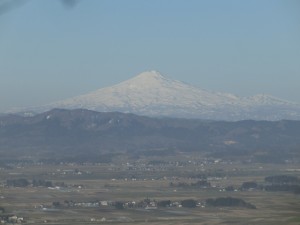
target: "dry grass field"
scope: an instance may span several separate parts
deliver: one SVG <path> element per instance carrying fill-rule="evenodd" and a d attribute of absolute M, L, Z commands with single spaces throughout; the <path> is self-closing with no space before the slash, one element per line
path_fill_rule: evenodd
<path fill-rule="evenodd" d="M 139 162 L 116 162 L 112 164 L 82 165 L 71 164 L 51 165 L 32 164 L 28 165 L 16 165 L 9 168 L 1 168 L 0 173 L 1 184 L 0 191 L 0 206 L 6 210 L 0 215 L 14 215 L 23 218 L 22 224 L 51 224 L 55 225 L 94 224 L 142 224 L 161 225 L 205 224 L 209 225 L 224 224 L 246 224 L 277 225 L 288 224 L 293 225 L 300 224 L 300 195 L 288 192 L 270 192 L 260 189 L 240 190 L 240 186 L 246 181 L 254 181 L 261 185 L 265 183 L 264 178 L 269 175 L 286 174 L 300 177 L 299 166 L 294 164 L 248 164 L 236 162 L 211 163 L 206 165 L 195 163 L 187 158 L 186 163 L 148 166 L 147 159 Z M 241 207 L 210 207 L 203 204 L 207 198 L 230 197 L 239 198 L 256 206 L 256 209 Z M 12 187 L 5 184 L 8 179 L 18 179 L 21 178 L 30 180 L 37 179 L 44 179 L 53 182 L 53 187 L 34 187 L 30 185 L 23 187 Z M 212 187 L 204 188 L 198 188 L 174 186 L 169 183 L 192 183 L 198 180 L 192 176 L 200 173 L 205 174 Z M 170 200 L 174 205 L 167 207 L 154 207 L 136 206 L 145 199 L 156 203 L 165 200 Z M 199 203 L 195 208 L 181 207 L 180 202 L 186 199 L 193 199 Z M 115 206 L 115 202 L 122 202 L 125 208 L 119 209 Z M 231 185 L 237 189 L 233 191 L 225 191 L 224 188 Z M 126 203 L 136 203 L 133 207 L 127 207 Z M 9 223 L 7 220 L 2 223 Z"/>

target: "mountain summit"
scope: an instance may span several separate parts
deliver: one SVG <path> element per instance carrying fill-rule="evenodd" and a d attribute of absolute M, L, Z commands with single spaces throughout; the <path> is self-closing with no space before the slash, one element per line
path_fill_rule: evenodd
<path fill-rule="evenodd" d="M 241 120 L 245 119 L 268 120 L 291 119 L 300 119 L 300 106 L 268 95 L 260 95 L 244 98 L 239 97 L 232 94 L 215 92 L 204 90 L 182 82 L 168 78 L 155 71 L 146 71 L 130 79 L 110 87 L 102 88 L 92 92 L 83 95 L 57 102 L 42 107 L 37 111 L 45 111 L 54 108 L 64 108 L 69 109 L 82 108 L 104 112 L 115 111 L 133 113 L 141 115 L 164 117 L 175 117 L 194 118 L 224 120 Z"/>

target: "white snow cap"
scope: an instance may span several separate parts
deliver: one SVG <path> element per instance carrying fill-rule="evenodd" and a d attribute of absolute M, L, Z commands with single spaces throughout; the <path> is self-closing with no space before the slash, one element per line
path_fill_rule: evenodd
<path fill-rule="evenodd" d="M 99 111 L 114 111 L 135 113 L 140 115 L 155 116 L 163 116 L 193 118 L 225 120 L 257 119 L 264 120 L 293 119 L 300 119 L 300 106 L 268 95 L 257 95 L 249 97 L 241 97 L 228 93 L 214 92 L 199 88 L 189 84 L 163 76 L 160 72 L 153 70 L 143 72 L 132 78 L 112 86 L 99 89 L 89 93 L 72 98 L 50 104 L 37 108 L 38 111 L 45 111 L 54 108 L 64 108 L 69 109 L 82 108 Z"/>

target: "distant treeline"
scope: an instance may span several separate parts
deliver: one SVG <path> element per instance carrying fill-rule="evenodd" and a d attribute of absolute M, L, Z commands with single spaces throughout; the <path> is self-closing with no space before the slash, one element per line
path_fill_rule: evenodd
<path fill-rule="evenodd" d="M 253 204 L 245 202 L 244 200 L 238 198 L 228 197 L 219 197 L 221 198 L 211 199 L 211 198 L 206 200 L 206 202 L 205 202 L 207 206 L 220 207 L 242 207 L 252 209 L 256 209 L 256 205 L 255 207 Z"/>
<path fill-rule="evenodd" d="M 273 176 L 269 176 L 265 178 L 265 181 L 273 184 L 300 184 L 300 180 L 299 178 L 295 176 L 285 175 L 277 175 Z"/>
<path fill-rule="evenodd" d="M 51 182 L 53 181 L 49 181 L 40 179 L 34 179 L 31 181 L 28 180 L 24 178 L 21 178 L 17 179 L 9 179 L 6 181 L 6 185 L 10 187 L 26 187 L 30 186 L 37 187 L 52 187 L 55 185 Z M 59 183 L 59 186 L 64 186 L 64 185 L 63 181 L 62 183 Z"/>
<path fill-rule="evenodd" d="M 224 188 L 224 190 L 229 192 L 238 190 L 243 191 L 259 190 L 270 191 L 282 191 L 291 192 L 296 194 L 300 194 L 300 180 L 298 177 L 289 175 L 274 175 L 276 176 L 271 176 L 265 177 L 265 182 L 269 183 L 267 184 L 258 184 L 257 182 L 253 181 L 249 181 L 243 182 L 241 186 L 237 187 L 230 185 Z M 207 181 L 207 176 L 203 175 L 204 174 L 200 174 L 195 176 L 192 178 L 196 178 L 200 179 L 198 181 L 189 183 L 185 182 L 170 182 L 169 185 L 170 187 L 187 188 L 211 188 L 211 183 Z"/>
<path fill-rule="evenodd" d="M 265 178 L 265 181 L 271 183 L 270 185 L 267 185 L 263 188 L 267 191 L 283 191 L 292 192 L 296 194 L 300 194 L 300 180 L 299 178 L 295 176 L 285 175 L 277 175 L 275 176 L 270 176 Z"/>
<path fill-rule="evenodd" d="M 105 207 L 109 207 L 114 208 L 120 210 L 127 208 L 142 208 L 149 209 L 164 208 L 173 207 L 196 208 L 197 206 L 206 207 L 237 207 L 242 208 L 257 209 L 254 205 L 243 200 L 238 198 L 228 197 L 222 197 L 214 199 L 207 199 L 203 201 L 198 201 L 194 199 L 185 199 L 180 201 L 162 200 L 156 201 L 158 200 L 152 200 L 148 198 L 144 199 L 140 201 L 130 201 L 126 202 L 122 201 L 112 201 L 106 202 Z M 70 207 L 91 207 L 89 206 L 97 207 L 101 207 L 101 202 L 94 201 L 83 203 L 77 203 L 71 200 L 66 200 L 63 202 L 53 202 L 51 206 L 55 208 Z"/>
<path fill-rule="evenodd" d="M 269 192 L 280 191 L 291 192 L 295 194 L 300 194 L 300 180 L 298 177 L 289 175 L 273 175 L 275 176 L 271 176 L 265 177 L 265 182 L 269 183 L 267 184 L 258 184 L 254 181 L 250 181 L 244 182 L 243 183 L 238 189 L 243 191 L 250 190 L 256 190 L 254 189 L 260 190 L 271 191 Z M 234 187 L 233 186 L 229 186 L 224 189 L 227 191 L 233 191 Z"/>
<path fill-rule="evenodd" d="M 300 185 L 287 184 L 284 184 L 280 185 L 268 185 L 264 187 L 266 191 L 282 191 L 291 192 L 295 194 L 300 194 Z"/>

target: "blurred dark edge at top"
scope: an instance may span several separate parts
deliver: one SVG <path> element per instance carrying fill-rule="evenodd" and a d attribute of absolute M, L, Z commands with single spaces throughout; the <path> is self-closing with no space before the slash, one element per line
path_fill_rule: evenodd
<path fill-rule="evenodd" d="M 0 0 L 0 16 L 13 10 L 23 5 L 28 2 L 30 1 L 28 0 Z M 75 7 L 79 1 L 80 0 L 60 0 L 65 8 L 67 9 L 71 9 Z"/>

